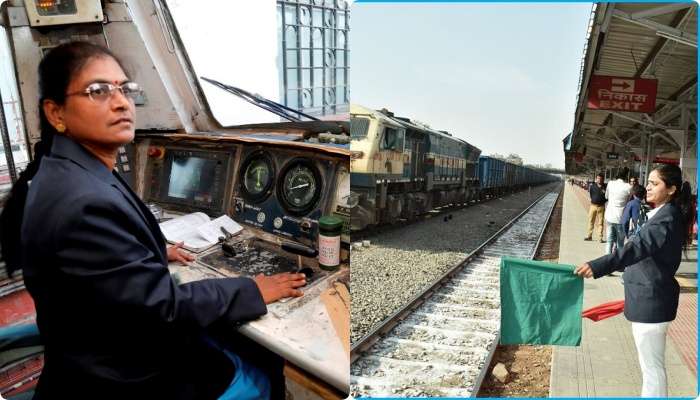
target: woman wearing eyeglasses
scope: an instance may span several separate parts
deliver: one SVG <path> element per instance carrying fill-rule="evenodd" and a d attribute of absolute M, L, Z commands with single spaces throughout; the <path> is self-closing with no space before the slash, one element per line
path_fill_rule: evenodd
<path fill-rule="evenodd" d="M 303 274 L 281 274 L 273 277 L 216 279 L 176 286 L 167 269 L 168 260 L 186 262 L 192 259 L 174 247 L 167 249 L 158 225 L 142 202 L 113 170 L 119 147 L 134 140 L 134 99 L 140 92 L 137 84 L 130 81 L 118 59 L 105 48 L 77 41 L 56 47 L 48 53 L 39 65 L 41 141 L 35 146 L 35 157 L 13 188 L 0 221 L 0 235 L 3 256 L 10 271 L 22 268 L 26 285 L 36 304 L 38 325 L 45 350 L 45 362 L 35 399 L 113 399 L 159 398 L 170 399 L 284 398 L 280 359 L 262 353 L 273 365 L 261 365 L 268 374 L 261 373 L 230 351 L 222 349 L 211 337 L 216 327 L 232 329 L 235 324 L 266 314 L 266 304 L 284 297 L 302 295 L 298 288 L 304 284 Z M 259 380 L 260 392 L 236 393 L 235 379 L 252 370 L 247 376 Z"/>

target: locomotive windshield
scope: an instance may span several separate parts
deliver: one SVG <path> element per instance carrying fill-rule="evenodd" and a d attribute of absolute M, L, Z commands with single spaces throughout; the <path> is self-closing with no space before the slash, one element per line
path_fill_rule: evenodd
<path fill-rule="evenodd" d="M 370 120 L 366 118 L 351 118 L 350 122 L 351 132 L 351 138 L 357 138 L 355 139 L 364 138 L 367 136 L 370 122 Z"/>
<path fill-rule="evenodd" d="M 291 0 L 239 2 L 164 0 L 196 75 L 214 79 L 262 96 L 273 101 L 317 117 L 347 113 L 349 108 L 347 79 L 348 71 L 348 4 L 344 0 L 320 2 L 316 1 Z M 212 113 L 222 126 L 229 126 L 255 123 L 280 122 L 276 116 L 231 96 L 216 88 L 200 81 L 200 85 Z M 221 43 L 218 51 L 212 51 L 212 42 Z M 201 21 L 207 21 L 206 29 L 202 29 Z"/>

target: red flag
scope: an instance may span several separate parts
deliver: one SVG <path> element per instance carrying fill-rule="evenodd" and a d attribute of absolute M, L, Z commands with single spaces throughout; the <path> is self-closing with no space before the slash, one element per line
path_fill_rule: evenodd
<path fill-rule="evenodd" d="M 595 322 L 614 316 L 622 312 L 624 308 L 624 300 L 620 300 L 602 304 L 588 309 L 582 312 L 582 317 L 590 319 Z"/>

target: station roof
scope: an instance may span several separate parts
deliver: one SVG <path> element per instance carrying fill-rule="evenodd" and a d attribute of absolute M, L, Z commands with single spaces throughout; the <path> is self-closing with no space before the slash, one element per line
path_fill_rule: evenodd
<path fill-rule="evenodd" d="M 567 174 L 581 174 L 603 169 L 607 166 L 628 164 L 641 157 L 649 137 L 653 139 L 655 156 L 670 159 L 680 159 L 681 149 L 696 146 L 697 124 L 697 3 L 598 3 L 593 5 L 588 30 L 588 36 L 581 67 L 578 96 L 573 131 L 563 139 Z M 655 111 L 646 113 L 592 109 L 588 108 L 589 87 L 593 75 L 633 78 L 658 79 Z M 617 154 L 619 159 L 608 161 L 608 153 Z"/>

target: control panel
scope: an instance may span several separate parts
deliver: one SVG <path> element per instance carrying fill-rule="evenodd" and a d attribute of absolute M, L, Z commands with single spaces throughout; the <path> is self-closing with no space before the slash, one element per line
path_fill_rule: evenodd
<path fill-rule="evenodd" d="M 324 214 L 329 193 L 334 189 L 336 164 L 333 160 L 293 151 L 255 147 L 242 149 L 241 161 L 233 196 L 234 218 L 245 224 L 253 226 L 269 233 L 304 242 L 314 242 L 318 234 L 318 219 Z"/>
<path fill-rule="evenodd" d="M 225 213 L 241 225 L 251 227 L 279 237 L 284 240 L 302 243 L 315 248 L 319 230 L 318 219 L 325 215 L 334 215 L 349 221 L 349 213 L 346 204 L 349 193 L 348 162 L 341 157 L 328 155 L 311 150 L 242 143 L 213 143 L 205 141 L 186 141 L 176 142 L 165 139 L 152 139 L 140 147 L 139 153 L 145 160 L 143 178 L 143 198 L 150 203 L 155 203 L 167 210 L 185 213 L 201 211 L 212 217 L 217 217 Z M 343 242 L 349 242 L 347 236 L 343 234 Z"/>

